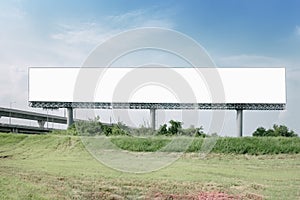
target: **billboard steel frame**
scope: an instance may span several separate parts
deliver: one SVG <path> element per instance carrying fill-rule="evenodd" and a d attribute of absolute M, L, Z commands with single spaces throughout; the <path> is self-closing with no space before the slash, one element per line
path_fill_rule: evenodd
<path fill-rule="evenodd" d="M 107 102 L 47 102 L 31 101 L 28 106 L 35 107 L 41 107 L 46 109 L 50 109 L 67 108 L 68 116 L 68 126 L 71 126 L 73 123 L 73 109 L 77 108 L 86 109 L 149 109 L 150 111 L 151 128 L 155 130 L 156 124 L 156 109 L 167 110 L 237 110 L 237 119 L 236 117 L 237 125 L 237 136 L 242 138 L 243 132 L 243 110 L 283 110 L 286 108 L 286 104 L 278 104 L 256 103 L 252 103 L 248 104 L 242 103 L 239 104 L 235 103 L 133 103 L 115 102 L 111 103 Z"/>
<path fill-rule="evenodd" d="M 247 103 L 136 103 L 114 102 L 48 102 L 34 101 L 30 101 L 29 104 L 30 107 L 43 108 L 51 109 L 66 108 L 79 108 L 84 109 L 88 108 L 93 109 L 157 109 L 168 110 L 172 109 L 177 110 L 175 109 L 183 110 L 187 109 L 188 110 L 196 109 L 203 110 L 285 110 L 286 104 L 253 103 L 245 104 Z"/>

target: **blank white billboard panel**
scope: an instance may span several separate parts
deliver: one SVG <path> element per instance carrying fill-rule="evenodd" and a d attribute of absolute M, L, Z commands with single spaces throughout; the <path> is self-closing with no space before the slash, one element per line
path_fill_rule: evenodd
<path fill-rule="evenodd" d="M 92 102 L 157 103 L 241 103 L 286 104 L 285 68 L 178 68 L 29 68 L 29 102 Z"/>

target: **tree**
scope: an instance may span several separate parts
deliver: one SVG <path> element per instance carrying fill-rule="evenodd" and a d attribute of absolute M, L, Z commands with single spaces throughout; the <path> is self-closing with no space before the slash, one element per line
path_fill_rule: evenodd
<path fill-rule="evenodd" d="M 161 135 L 168 135 L 167 124 L 162 124 L 164 125 L 161 125 L 158 131 L 158 134 Z"/>
<path fill-rule="evenodd" d="M 107 136 L 110 136 L 112 133 L 112 127 L 104 124 L 102 124 L 102 129 L 103 133 Z"/>
<path fill-rule="evenodd" d="M 265 136 L 266 130 L 264 127 L 261 127 L 257 128 L 255 132 L 254 131 L 253 136 Z"/>
<path fill-rule="evenodd" d="M 168 131 L 171 135 L 175 135 L 181 131 L 182 127 L 182 122 L 171 120 L 169 122 L 171 125 L 168 130 Z"/>
<path fill-rule="evenodd" d="M 275 136 L 291 137 L 293 137 L 298 136 L 291 130 L 290 132 L 289 130 L 286 126 L 282 125 L 278 126 L 279 125 L 274 124 L 273 128 L 274 130 Z"/>
<path fill-rule="evenodd" d="M 96 119 L 90 119 L 87 121 L 82 121 L 76 122 L 76 126 L 77 130 L 78 131 L 80 135 L 91 136 L 99 135 L 103 132 L 102 131 L 101 127 L 102 125 L 99 117 L 94 118 Z"/>
<path fill-rule="evenodd" d="M 207 135 L 203 132 L 203 128 L 201 125 L 198 129 L 198 126 L 197 128 L 193 125 L 190 126 L 190 127 L 186 129 L 182 129 L 181 132 L 182 130 L 182 135 L 191 136 L 200 136 L 204 137 Z"/>
<path fill-rule="evenodd" d="M 118 126 L 116 125 L 115 124 L 112 128 L 112 133 L 110 134 L 114 136 L 121 135 L 126 135 L 126 131 L 122 129 Z"/>
<path fill-rule="evenodd" d="M 264 127 L 260 127 L 256 129 L 256 130 L 253 134 L 253 136 L 271 136 L 276 137 L 280 136 L 285 137 L 297 137 L 297 134 L 294 133 L 294 131 L 290 130 L 284 125 L 278 125 L 274 124 L 273 127 L 273 129 L 268 129 L 267 131 Z"/>
<path fill-rule="evenodd" d="M 268 129 L 264 135 L 262 136 L 279 136 L 277 135 L 276 135 L 273 129 Z"/>

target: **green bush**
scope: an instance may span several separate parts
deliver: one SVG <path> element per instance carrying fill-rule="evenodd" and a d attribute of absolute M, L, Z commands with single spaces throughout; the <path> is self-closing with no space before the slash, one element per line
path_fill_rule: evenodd
<path fill-rule="evenodd" d="M 104 135 L 108 136 L 112 135 L 112 127 L 111 126 L 103 125 L 102 126 L 102 130 Z"/>
<path fill-rule="evenodd" d="M 263 127 L 261 127 L 257 128 L 255 132 L 254 131 L 253 136 L 261 137 L 262 136 L 267 136 L 280 137 L 278 136 L 285 137 L 297 137 L 297 133 L 296 135 L 293 130 L 290 131 L 286 126 L 282 125 L 278 125 L 274 124 L 273 127 L 273 129 L 269 129 L 267 130 Z"/>
<path fill-rule="evenodd" d="M 172 125 L 168 128 L 168 133 L 171 135 L 177 135 L 182 129 L 182 122 L 171 120 L 168 122 Z"/>
<path fill-rule="evenodd" d="M 158 131 L 158 135 L 179 135 L 182 131 L 182 122 L 171 120 L 169 122 L 171 127 L 167 128 L 167 124 L 165 124 L 161 125 Z"/>
<path fill-rule="evenodd" d="M 67 130 L 54 130 L 51 132 L 52 134 L 61 135 L 70 135 L 77 136 L 78 134 L 78 132 L 76 128 L 75 124 L 71 125 Z"/>
<path fill-rule="evenodd" d="M 181 135 L 188 136 L 204 137 L 206 137 L 206 135 L 203 131 L 203 127 L 201 125 L 199 128 L 195 128 L 193 125 L 191 126 L 190 127 L 186 129 L 182 129 L 181 131 Z"/>
<path fill-rule="evenodd" d="M 142 126 L 138 128 L 127 128 L 127 133 L 133 136 L 153 136 L 157 134 L 157 132 L 151 128 L 145 127 L 146 126 Z"/>
<path fill-rule="evenodd" d="M 167 128 L 167 124 L 162 124 L 157 132 L 158 135 L 171 136 L 177 135 L 190 136 L 199 136 L 204 137 L 207 135 L 203 132 L 203 128 L 201 125 L 199 128 L 195 128 L 193 125 L 186 129 L 183 129 L 182 126 L 182 122 L 171 120 L 169 122 L 171 127 Z"/>
<path fill-rule="evenodd" d="M 111 135 L 113 136 L 122 135 L 126 135 L 127 134 L 125 130 L 121 129 L 118 125 L 113 125 Z"/>
<path fill-rule="evenodd" d="M 161 135 L 168 135 L 168 133 L 167 124 L 162 124 L 164 125 L 161 125 L 158 131 L 158 134 Z"/>
<path fill-rule="evenodd" d="M 300 138 L 272 137 L 242 137 L 244 138 L 219 137 L 216 143 L 211 152 L 213 153 L 236 154 L 264 155 L 265 154 L 291 154 L 300 153 Z M 169 152 L 177 151 L 196 152 L 200 152 L 204 143 L 205 138 L 197 137 L 180 137 L 176 136 L 175 138 L 171 137 L 153 137 L 145 138 L 122 136 L 124 137 L 112 137 L 110 140 L 120 148 L 125 150 L 142 152 L 162 150 L 162 148 L 169 143 L 174 139 L 176 139 L 176 143 L 181 144 L 180 140 L 186 141 L 190 140 L 190 144 L 187 149 L 182 149 L 179 145 L 176 149 L 172 148 L 167 148 L 163 149 L 165 151 L 171 151 Z"/>
<path fill-rule="evenodd" d="M 112 143 L 113 143 L 120 148 L 126 150 L 130 151 L 143 152 L 153 152 L 157 151 L 162 148 L 170 142 L 170 139 L 168 138 L 154 137 L 143 138 L 139 137 L 119 136 L 117 137 L 111 137 L 110 139 Z"/>
<path fill-rule="evenodd" d="M 182 128 L 182 122 L 170 120 L 170 127 L 167 127 L 167 123 L 160 126 L 159 130 L 156 131 L 150 128 L 143 126 L 136 128 L 131 128 L 120 122 L 116 124 L 104 124 L 100 122 L 100 118 L 96 117 L 87 121 L 78 121 L 66 130 L 56 130 L 52 132 L 53 134 L 70 135 L 92 136 L 101 135 L 110 136 L 123 135 L 146 136 L 152 136 L 156 135 L 171 136 L 179 135 L 188 136 L 195 136 L 206 137 L 206 135 L 203 131 L 203 127 L 201 126 L 198 128 L 191 126 L 189 128 L 185 129 Z"/>
<path fill-rule="evenodd" d="M 100 122 L 100 118 L 96 117 L 95 119 L 90 119 L 87 121 L 78 121 L 76 122 L 70 127 L 66 130 L 58 130 L 52 131 L 52 134 L 69 135 L 94 136 L 99 135 L 113 136 L 120 135 L 126 135 L 127 133 L 128 128 L 124 124 L 120 123 L 112 125 L 104 124 Z"/>

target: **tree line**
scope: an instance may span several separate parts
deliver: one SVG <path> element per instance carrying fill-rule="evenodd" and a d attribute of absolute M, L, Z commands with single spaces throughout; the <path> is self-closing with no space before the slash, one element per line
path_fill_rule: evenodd
<path fill-rule="evenodd" d="M 66 131 L 72 135 L 84 135 L 88 136 L 103 135 L 107 136 L 130 135 L 143 136 L 147 135 L 176 136 L 182 135 L 183 136 L 191 136 L 204 137 L 211 136 L 203 131 L 203 126 L 198 127 L 192 126 L 188 128 L 182 128 L 183 123 L 179 121 L 170 120 L 168 124 L 164 124 L 160 126 L 158 130 L 153 130 L 150 128 L 143 126 L 136 128 L 129 127 L 124 124 L 125 123 L 119 122 L 116 124 L 105 124 L 100 122 L 100 118 L 96 117 L 87 121 L 79 121 Z M 278 125 L 274 124 L 272 128 L 268 129 L 261 127 L 257 128 L 253 133 L 252 136 L 257 137 L 295 137 L 299 136 L 292 130 L 289 130 L 287 126 L 283 125 Z M 211 135 L 218 135 L 215 133 Z"/>
<path fill-rule="evenodd" d="M 260 127 L 256 129 L 254 133 L 251 135 L 261 137 L 263 136 L 268 137 L 280 137 L 278 136 L 285 137 L 295 137 L 299 136 L 292 130 L 289 130 L 287 126 L 283 125 L 278 125 L 274 124 L 273 127 L 274 128 L 266 129 L 264 127 Z"/>

